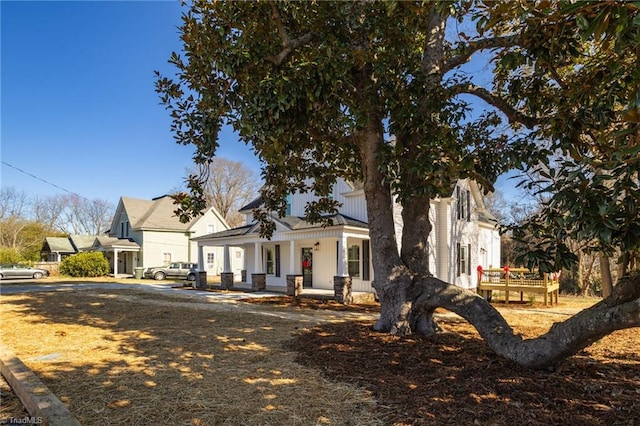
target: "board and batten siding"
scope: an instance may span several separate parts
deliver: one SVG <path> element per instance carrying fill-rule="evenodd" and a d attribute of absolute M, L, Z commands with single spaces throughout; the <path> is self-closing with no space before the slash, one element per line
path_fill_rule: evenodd
<path fill-rule="evenodd" d="M 333 199 L 341 204 L 339 210 L 341 214 L 366 223 L 367 217 L 366 203 L 363 191 L 359 190 L 354 191 L 352 187 L 342 180 L 339 180 L 334 187 L 332 195 Z M 296 193 L 291 198 L 291 215 L 299 217 L 304 217 L 305 213 L 305 206 L 310 202 L 316 201 L 320 198 L 310 193 Z"/>

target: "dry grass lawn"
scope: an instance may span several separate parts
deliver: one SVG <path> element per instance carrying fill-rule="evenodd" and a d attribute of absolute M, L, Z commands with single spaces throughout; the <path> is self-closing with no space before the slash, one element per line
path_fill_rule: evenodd
<path fill-rule="evenodd" d="M 304 367 L 294 362 L 295 353 L 284 349 L 284 345 L 302 324 L 285 318 L 247 313 L 246 304 L 224 304 L 222 311 L 207 309 L 207 305 L 186 301 L 175 303 L 177 299 L 130 290 L 111 292 L 97 290 L 89 292 L 57 292 L 2 297 L 2 343 L 11 348 L 67 406 L 83 425 L 286 425 L 335 424 L 369 425 L 381 423 L 376 416 L 375 403 L 369 392 L 349 384 L 332 382 L 322 376 L 319 370 Z"/>
<path fill-rule="evenodd" d="M 10 347 L 70 409 L 83 425 L 422 425 L 461 424 L 494 425 L 533 424 L 636 425 L 640 414 L 640 335 L 637 328 L 616 332 L 549 371 L 526 371 L 492 353 L 469 324 L 441 311 L 441 324 L 450 332 L 427 338 L 417 336 L 401 339 L 371 331 L 371 314 L 377 312 L 377 305 L 347 307 L 332 302 L 282 297 L 231 303 L 209 303 L 134 290 L 89 290 L 0 297 L 2 343 Z M 562 296 L 559 305 L 551 307 L 528 303 L 496 304 L 516 331 L 530 338 L 545 332 L 551 324 L 596 301 Z M 18 416 L 19 406 L 0 385 L 3 401 L 0 417 Z"/>

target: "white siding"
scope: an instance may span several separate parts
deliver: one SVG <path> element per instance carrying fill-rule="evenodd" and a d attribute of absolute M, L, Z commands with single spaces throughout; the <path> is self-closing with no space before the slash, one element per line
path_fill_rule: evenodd
<path fill-rule="evenodd" d="M 140 244 L 143 248 L 142 252 L 142 266 L 149 267 L 163 265 L 163 253 L 171 253 L 171 261 L 188 261 L 197 262 L 197 250 L 190 250 L 188 233 L 167 232 L 157 231 L 144 231 L 144 237 Z"/>
<path fill-rule="evenodd" d="M 430 218 L 433 228 L 428 240 L 429 250 L 429 270 L 437 277 L 445 281 L 467 288 L 477 287 L 477 278 L 476 269 L 478 265 L 497 266 L 500 260 L 500 239 L 496 230 L 492 229 L 486 224 L 479 224 L 477 210 L 482 207 L 482 197 L 476 184 L 466 180 L 458 182 L 464 203 L 465 217 L 458 218 L 457 194 L 455 189 L 451 197 L 433 200 L 430 205 Z M 280 277 L 267 275 L 267 286 L 286 286 L 286 274 L 301 274 L 300 256 L 302 247 L 313 247 L 316 242 L 320 242 L 320 249 L 313 252 L 313 288 L 332 289 L 334 277 L 337 273 L 337 249 L 336 242 L 346 237 L 348 246 L 352 244 L 361 244 L 363 235 L 346 233 L 341 236 L 334 234 L 328 230 L 314 230 L 302 235 L 298 232 L 290 235 L 285 228 L 278 228 L 271 241 L 260 243 L 265 247 L 280 243 Z M 339 210 L 341 214 L 367 223 L 366 203 L 363 190 L 355 190 L 344 181 L 339 181 L 334 187 L 333 198 L 342 205 Z M 296 193 L 291 196 L 291 215 L 296 216 L 304 216 L 304 209 L 308 202 L 318 200 L 311 194 L 302 194 Z M 353 291 L 372 291 L 373 267 L 370 263 L 370 281 L 364 281 L 362 270 L 359 277 L 352 277 Z M 459 244 L 470 247 L 470 260 L 466 258 L 465 270 L 458 275 L 458 255 L 457 250 Z M 246 266 L 249 281 L 254 265 L 254 244 L 248 240 L 245 246 Z M 401 245 L 401 234 L 403 226 L 400 207 L 397 203 L 394 212 L 394 223 L 399 250 Z M 293 256 L 290 255 L 291 245 L 289 241 L 293 234 L 296 237 Z M 252 223 L 252 216 L 248 214 L 248 223 Z M 363 254 L 361 250 L 360 259 L 362 269 Z M 292 257 L 295 263 L 290 265 Z M 466 216 L 469 211 L 470 221 Z"/>
<path fill-rule="evenodd" d="M 367 222 L 366 203 L 363 191 L 354 191 L 351 186 L 342 180 L 339 180 L 334 187 L 332 197 L 342 205 L 339 209 L 341 214 L 363 222 Z M 291 214 L 294 216 L 303 217 L 305 214 L 305 208 L 308 203 L 320 199 L 314 195 L 309 193 L 302 194 L 298 193 L 292 195 L 291 200 Z"/>

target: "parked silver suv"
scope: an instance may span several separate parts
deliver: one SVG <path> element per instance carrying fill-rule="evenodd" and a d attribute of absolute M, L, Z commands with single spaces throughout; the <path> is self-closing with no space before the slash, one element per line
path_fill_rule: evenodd
<path fill-rule="evenodd" d="M 182 262 L 172 262 L 171 264 L 163 266 L 153 267 L 147 268 L 144 275 L 147 278 L 152 278 L 156 280 L 173 279 L 195 281 L 198 268 L 198 263 Z"/>

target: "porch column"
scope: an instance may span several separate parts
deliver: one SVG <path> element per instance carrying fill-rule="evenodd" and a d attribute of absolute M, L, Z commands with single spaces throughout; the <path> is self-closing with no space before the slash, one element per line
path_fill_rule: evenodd
<path fill-rule="evenodd" d="M 261 291 L 266 289 L 266 275 L 263 271 L 262 253 L 261 250 L 262 244 L 259 242 L 254 242 L 254 270 L 251 276 L 252 290 L 257 291 Z"/>
<path fill-rule="evenodd" d="M 449 281 L 450 277 L 449 270 L 450 255 L 449 224 L 450 223 L 449 216 L 449 199 L 441 199 L 437 207 L 436 214 L 436 223 L 437 229 L 435 230 L 436 234 L 436 277 L 445 281 Z"/>
<path fill-rule="evenodd" d="M 263 271 L 262 263 L 261 248 L 261 243 L 255 241 L 254 246 L 254 273 L 262 273 Z"/>
<path fill-rule="evenodd" d="M 338 241 L 338 254 L 337 271 L 336 276 L 348 276 L 348 261 L 347 240 L 347 236 L 342 236 Z"/>
<path fill-rule="evenodd" d="M 199 243 L 198 244 L 198 270 L 201 271 L 205 271 L 206 269 L 204 265 L 204 256 L 203 252 L 204 246 Z"/>
<path fill-rule="evenodd" d="M 247 253 L 246 246 L 243 246 L 243 255 L 242 259 L 243 263 L 241 273 L 241 282 L 246 283 L 247 281 L 247 271 L 249 266 L 248 263 L 248 258 Z"/>
<path fill-rule="evenodd" d="M 289 257 L 289 275 L 291 275 L 295 274 L 295 243 L 292 239 L 290 242 Z"/>
<path fill-rule="evenodd" d="M 206 290 L 207 286 L 207 275 L 206 268 L 204 262 L 204 256 L 203 252 L 204 246 L 199 241 L 198 246 L 198 270 L 196 276 L 195 285 L 197 289 Z"/>
<path fill-rule="evenodd" d="M 224 247 L 224 256 L 223 254 L 224 263 L 223 272 L 228 273 L 228 272 L 232 272 L 231 266 L 230 255 L 229 251 L 230 247 L 229 244 L 225 244 Z"/>
<path fill-rule="evenodd" d="M 352 280 L 348 273 L 348 260 L 347 237 L 343 235 L 338 241 L 338 255 L 337 274 L 334 278 L 334 299 L 340 303 L 347 304 L 353 303 L 352 290 Z"/>
<path fill-rule="evenodd" d="M 117 277 L 118 271 L 118 250 L 114 248 L 114 254 L 113 258 L 114 268 L 114 277 Z"/>
<path fill-rule="evenodd" d="M 229 244 L 225 244 L 223 247 L 223 271 L 221 274 L 221 285 L 223 289 L 231 289 L 233 286 L 234 278 L 234 274 L 231 269 L 231 265 L 229 251 Z"/>

